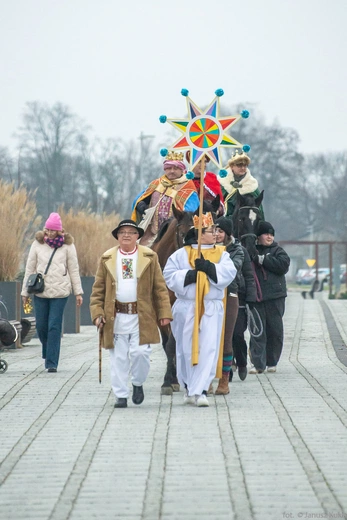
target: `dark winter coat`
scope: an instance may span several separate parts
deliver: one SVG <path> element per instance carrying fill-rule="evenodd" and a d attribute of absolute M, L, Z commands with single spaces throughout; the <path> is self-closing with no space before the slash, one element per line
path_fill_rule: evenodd
<path fill-rule="evenodd" d="M 241 272 L 238 273 L 236 281 L 238 286 L 237 290 L 239 298 L 239 305 L 244 305 L 245 303 L 256 302 L 256 288 L 254 276 L 252 267 L 252 263 L 247 249 L 242 246 L 244 254 L 244 260 L 242 266 Z"/>
<path fill-rule="evenodd" d="M 242 247 L 239 243 L 235 241 L 235 243 L 231 243 L 226 247 L 226 251 L 229 253 L 230 257 L 234 264 L 237 271 L 237 275 L 233 281 L 228 287 L 227 292 L 230 293 L 237 294 L 238 290 L 238 286 L 237 279 L 239 276 L 240 271 L 241 273 L 242 266 L 244 259 L 244 252 Z"/>
<path fill-rule="evenodd" d="M 289 271 L 290 259 L 287 253 L 275 241 L 269 246 L 257 245 L 258 255 L 254 260 L 256 273 L 259 281 L 262 293 L 262 301 L 275 299 L 287 296 L 286 283 L 285 274 Z M 259 256 L 264 256 L 262 265 L 259 261 Z"/>

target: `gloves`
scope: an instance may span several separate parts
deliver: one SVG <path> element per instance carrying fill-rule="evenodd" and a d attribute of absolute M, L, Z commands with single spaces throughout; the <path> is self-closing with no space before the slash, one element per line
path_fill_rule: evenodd
<path fill-rule="evenodd" d="M 148 207 L 148 206 L 144 201 L 140 201 L 137 205 L 136 208 L 139 214 L 142 215 L 143 215 L 145 211 Z"/>
<path fill-rule="evenodd" d="M 204 259 L 203 255 L 201 255 L 201 258 L 197 258 L 195 261 L 195 267 L 197 271 L 205 272 L 210 279 L 216 283 L 217 283 L 217 278 L 216 267 L 214 263 Z"/>
<path fill-rule="evenodd" d="M 196 283 L 197 275 L 197 271 L 195 270 L 188 270 L 184 281 L 184 287 L 185 287 L 193 283 Z"/>
<path fill-rule="evenodd" d="M 250 254 L 251 260 L 251 261 L 257 264 L 258 264 L 258 255 L 259 254 L 255 253 L 251 255 Z"/>
<path fill-rule="evenodd" d="M 246 302 L 246 303 L 248 306 L 251 311 L 254 307 L 255 302 Z"/>
<path fill-rule="evenodd" d="M 265 255 L 253 254 L 255 255 L 252 255 L 251 259 L 254 263 L 258 265 L 262 265 L 264 260 Z"/>

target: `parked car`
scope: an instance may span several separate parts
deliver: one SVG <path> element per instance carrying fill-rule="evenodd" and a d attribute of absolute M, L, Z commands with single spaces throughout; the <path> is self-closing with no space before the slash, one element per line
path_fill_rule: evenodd
<path fill-rule="evenodd" d="M 296 275 L 296 283 L 300 285 L 310 285 L 316 278 L 316 268 L 310 269 L 299 269 Z M 321 282 L 327 282 L 330 276 L 330 272 L 329 268 L 318 268 L 318 280 Z"/>
<path fill-rule="evenodd" d="M 296 274 L 295 277 L 295 279 L 296 283 L 300 285 L 305 283 L 303 280 L 309 271 L 309 269 L 299 269 Z"/>

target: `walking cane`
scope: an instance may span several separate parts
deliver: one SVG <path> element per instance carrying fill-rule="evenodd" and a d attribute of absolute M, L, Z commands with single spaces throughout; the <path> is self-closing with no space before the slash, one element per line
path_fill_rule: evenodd
<path fill-rule="evenodd" d="M 102 339 L 103 331 L 101 328 L 99 331 L 99 383 L 101 383 L 102 377 Z"/>

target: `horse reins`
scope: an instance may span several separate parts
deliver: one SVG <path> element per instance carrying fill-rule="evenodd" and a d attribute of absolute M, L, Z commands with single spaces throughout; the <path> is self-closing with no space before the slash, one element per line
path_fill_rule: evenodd
<path fill-rule="evenodd" d="M 181 245 L 180 240 L 179 229 L 182 224 L 178 222 L 176 225 L 175 231 L 176 241 L 177 248 L 180 249 L 183 245 L 183 240 L 182 238 L 182 243 Z"/>

